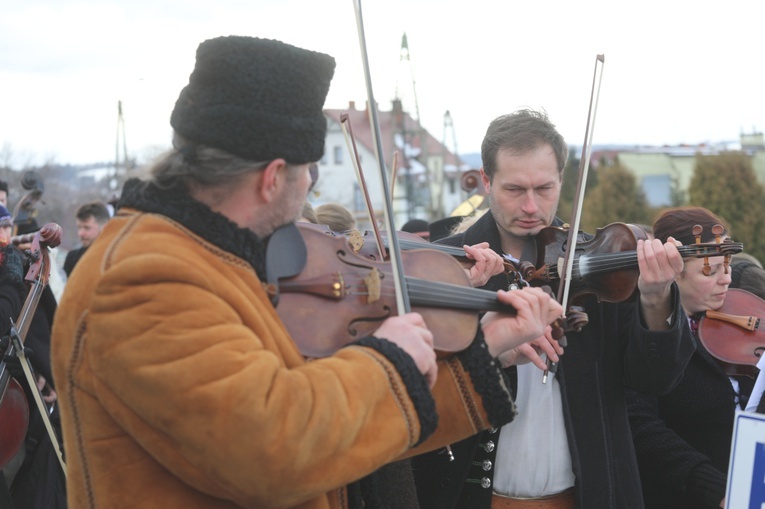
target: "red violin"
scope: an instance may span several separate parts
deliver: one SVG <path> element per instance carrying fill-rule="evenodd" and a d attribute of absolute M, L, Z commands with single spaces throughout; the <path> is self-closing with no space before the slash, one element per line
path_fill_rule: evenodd
<path fill-rule="evenodd" d="M 700 341 L 709 352 L 720 361 L 727 374 L 755 377 L 757 372 L 755 367 L 765 349 L 765 301 L 752 293 L 739 289 L 728 289 L 723 305 L 720 309 L 706 311 L 699 323 L 698 336 Z"/>

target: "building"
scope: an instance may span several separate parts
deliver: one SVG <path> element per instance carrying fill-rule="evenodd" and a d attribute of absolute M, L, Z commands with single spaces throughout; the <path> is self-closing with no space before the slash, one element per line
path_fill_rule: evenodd
<path fill-rule="evenodd" d="M 393 101 L 392 111 L 378 111 L 384 159 L 388 173 L 396 225 L 398 229 L 409 219 L 417 218 L 429 221 L 443 217 L 456 208 L 470 193 L 461 189 L 461 175 L 471 168 L 423 128 L 407 113 L 402 110 L 400 101 Z M 357 109 L 354 102 L 350 102 L 348 109 L 324 109 L 328 124 L 324 158 L 319 162 L 320 177 L 314 192 L 309 199 L 314 206 L 331 202 L 339 203 L 353 212 L 361 229 L 371 227 L 365 198 L 358 183 L 350 149 L 342 128 L 341 119 L 347 116 L 359 156 L 361 170 L 369 192 L 369 197 L 377 222 L 384 225 L 383 210 L 384 197 L 375 149 L 375 143 L 367 109 Z M 393 168 L 394 151 L 397 167 Z"/>
<path fill-rule="evenodd" d="M 685 145 L 675 146 L 624 148 L 619 150 L 616 158 L 620 164 L 634 174 L 642 186 L 650 206 L 659 207 L 672 205 L 672 196 L 675 192 L 686 197 L 695 168 L 695 156 L 700 155 L 715 155 L 725 151 L 742 151 L 751 157 L 755 175 L 758 181 L 765 186 L 765 139 L 762 133 L 742 134 L 739 142 L 722 142 L 714 144 Z M 593 151 L 593 160 L 597 154 Z"/>

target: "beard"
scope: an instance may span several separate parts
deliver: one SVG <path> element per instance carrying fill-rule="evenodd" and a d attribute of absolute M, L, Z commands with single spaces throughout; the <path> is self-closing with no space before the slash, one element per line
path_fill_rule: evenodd
<path fill-rule="evenodd" d="M 267 213 L 259 218 L 259 222 L 255 232 L 261 239 L 268 237 L 274 230 L 287 224 L 296 222 L 301 216 L 306 197 L 299 189 L 294 189 L 294 185 L 285 187 L 285 195 L 281 199 L 275 200 L 272 206 L 267 209 Z"/>

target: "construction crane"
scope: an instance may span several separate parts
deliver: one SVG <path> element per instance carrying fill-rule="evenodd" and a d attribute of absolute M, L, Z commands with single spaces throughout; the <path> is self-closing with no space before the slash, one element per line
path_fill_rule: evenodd
<path fill-rule="evenodd" d="M 408 146 L 419 148 L 419 153 L 414 157 L 425 170 L 424 178 L 416 182 L 411 173 L 412 161 L 408 158 L 408 154 L 403 154 L 402 165 L 405 171 L 406 185 L 407 215 L 410 220 L 423 212 L 428 215 L 429 219 L 442 217 L 443 213 L 442 201 L 444 176 L 444 157 L 440 157 L 439 152 L 431 153 L 435 148 L 428 145 L 430 137 L 422 125 L 416 89 L 416 82 L 406 33 L 403 33 L 401 42 L 399 79 L 397 80 L 394 104 L 398 105 L 400 123 L 396 124 L 398 131 L 402 136 L 404 147 Z M 402 74 L 406 76 L 406 81 L 411 87 L 406 87 L 411 93 L 411 101 L 414 112 L 413 119 L 415 123 L 414 128 L 407 129 L 404 125 L 404 114 L 406 94 L 402 92 L 403 88 Z"/>
<path fill-rule="evenodd" d="M 121 167 L 123 170 L 127 169 L 128 162 L 125 127 L 122 105 L 121 100 L 118 100 L 118 114 L 116 134 L 114 173 L 109 183 L 110 191 L 115 191 L 119 183 L 118 178 Z M 120 144 L 122 147 L 122 159 L 120 159 Z"/>

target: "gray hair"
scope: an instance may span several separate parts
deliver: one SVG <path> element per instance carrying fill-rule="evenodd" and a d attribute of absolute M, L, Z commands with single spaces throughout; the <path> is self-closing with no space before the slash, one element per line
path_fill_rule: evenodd
<path fill-rule="evenodd" d="M 262 161 L 258 162 L 247 160 L 220 149 L 195 143 L 175 132 L 173 136 L 173 148 L 160 156 L 147 170 L 147 179 L 160 187 L 171 187 L 177 182 L 183 182 L 187 187 L 191 185 L 212 186 L 224 185 L 237 181 L 239 177 L 249 172 L 263 170 L 271 161 Z"/>

